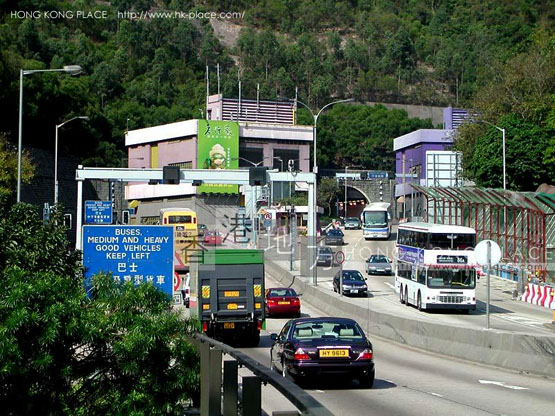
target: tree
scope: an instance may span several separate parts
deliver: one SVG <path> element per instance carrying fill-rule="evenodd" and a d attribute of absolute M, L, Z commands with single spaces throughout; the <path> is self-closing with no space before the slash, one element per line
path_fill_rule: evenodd
<path fill-rule="evenodd" d="M 8 141 L 4 133 L 0 133 L 0 197 L 12 197 L 16 194 L 17 184 L 18 158 L 18 152 Z M 23 151 L 22 155 L 21 176 L 21 182 L 26 184 L 30 182 L 34 174 L 34 166 L 27 151 Z"/>
<path fill-rule="evenodd" d="M 68 252 L 61 210 L 55 212 L 50 222 L 43 225 L 34 207 L 24 204 L 9 206 L 0 202 L 0 237 L 4 243 L 0 246 L 0 335 L 0 405 L 4 414 L 76 414 L 138 414 L 151 415 L 182 414 L 184 402 L 198 394 L 199 372 L 199 358 L 188 338 L 195 329 L 194 321 L 186 321 L 173 311 L 171 299 L 150 284 L 137 285 L 117 283 L 108 275 L 94 276 L 90 298 L 83 288 L 83 278 L 79 252 Z"/>
<path fill-rule="evenodd" d="M 333 178 L 322 178 L 317 188 L 318 196 L 317 201 L 319 206 L 328 207 L 328 215 L 331 216 L 332 214 L 332 203 L 340 194 L 340 189 L 337 180 Z"/>

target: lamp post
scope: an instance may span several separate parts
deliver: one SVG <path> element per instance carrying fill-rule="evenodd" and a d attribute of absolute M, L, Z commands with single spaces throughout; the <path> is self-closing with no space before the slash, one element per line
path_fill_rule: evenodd
<path fill-rule="evenodd" d="M 70 119 L 56 126 L 55 137 L 55 155 L 54 178 L 54 206 L 58 203 L 59 190 L 59 186 L 57 176 L 58 154 L 58 129 L 64 125 L 74 120 L 78 119 L 89 120 L 89 116 L 78 116 Z"/>
<path fill-rule="evenodd" d="M 354 101 L 353 97 L 348 99 L 338 100 L 329 103 L 325 105 L 315 114 L 308 105 L 296 99 L 291 101 L 302 104 L 310 113 L 313 117 L 314 122 L 313 127 L 313 172 L 316 177 L 318 173 L 317 158 L 317 122 L 320 115 L 326 108 L 335 104 Z M 314 218 L 313 228 L 310 232 L 314 231 L 315 247 L 316 243 L 316 235 L 315 228 L 316 230 L 317 207 L 317 185 L 316 178 L 313 186 L 314 198 L 314 206 L 313 204 Z M 312 259 L 313 280 L 313 284 L 317 286 L 317 267 L 315 266 L 316 262 L 316 250 L 314 246 Z"/>
<path fill-rule="evenodd" d="M 19 123 L 18 146 L 18 161 L 17 184 L 17 203 L 21 202 L 21 180 L 22 158 L 22 127 L 23 105 L 23 76 L 26 75 L 41 72 L 65 72 L 73 75 L 77 75 L 82 72 L 82 68 L 77 65 L 67 65 L 60 69 L 31 70 L 20 69 L 20 82 L 19 105 Z"/>
<path fill-rule="evenodd" d="M 489 125 L 493 127 L 502 132 L 502 156 L 503 184 L 503 190 L 506 190 L 506 130 L 492 123 L 485 120 L 478 120 L 478 122 L 484 123 Z"/>

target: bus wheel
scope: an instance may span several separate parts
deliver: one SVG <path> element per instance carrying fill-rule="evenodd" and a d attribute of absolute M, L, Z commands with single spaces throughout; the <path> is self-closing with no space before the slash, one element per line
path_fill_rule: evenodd
<path fill-rule="evenodd" d="M 418 310 L 421 311 L 423 310 L 422 305 L 421 294 L 422 293 L 418 292 L 417 305 Z"/>
<path fill-rule="evenodd" d="M 405 300 L 403 294 L 403 288 L 401 285 L 400 289 L 399 296 L 400 303 L 403 304 L 405 303 Z"/>
<path fill-rule="evenodd" d="M 405 293 L 404 297 L 405 303 L 407 306 L 410 306 L 408 294 L 408 289 L 409 288 L 405 287 Z"/>

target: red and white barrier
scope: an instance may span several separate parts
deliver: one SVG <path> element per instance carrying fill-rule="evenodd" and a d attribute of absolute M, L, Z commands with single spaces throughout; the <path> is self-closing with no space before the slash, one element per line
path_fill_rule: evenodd
<path fill-rule="evenodd" d="M 550 309 L 555 309 L 555 288 L 548 286 L 542 286 L 530 283 L 526 285 L 526 291 L 521 295 L 521 301 L 544 307 Z"/>

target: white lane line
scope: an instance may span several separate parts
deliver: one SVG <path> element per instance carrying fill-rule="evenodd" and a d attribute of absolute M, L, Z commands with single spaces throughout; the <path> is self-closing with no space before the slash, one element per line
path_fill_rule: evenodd
<path fill-rule="evenodd" d="M 444 397 L 440 394 L 433 392 L 428 392 L 429 394 L 440 398 L 442 398 Z"/>
<path fill-rule="evenodd" d="M 518 386 L 512 385 L 508 385 L 503 382 L 486 380 L 477 380 L 482 384 L 488 384 L 495 385 L 506 388 L 516 390 L 528 390 L 529 388 Z"/>
<path fill-rule="evenodd" d="M 391 288 L 395 290 L 395 285 L 392 284 L 388 282 L 383 282 Z"/>

